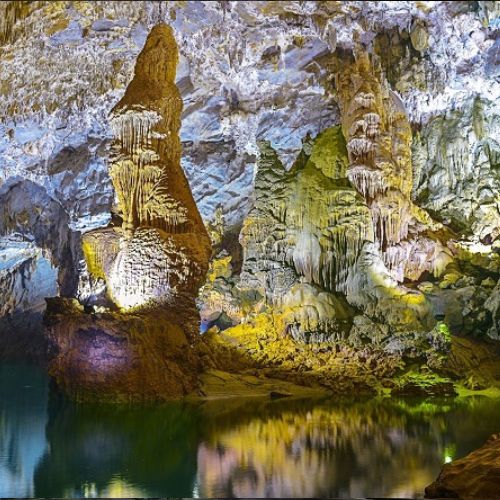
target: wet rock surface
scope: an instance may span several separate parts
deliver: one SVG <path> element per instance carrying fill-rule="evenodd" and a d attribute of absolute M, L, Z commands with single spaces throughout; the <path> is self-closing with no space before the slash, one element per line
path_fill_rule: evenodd
<path fill-rule="evenodd" d="M 182 397 L 197 387 L 198 363 L 186 331 L 189 332 L 189 303 L 185 303 L 185 316 L 181 319 L 170 311 L 156 310 L 154 314 L 146 312 L 124 315 L 118 312 L 97 313 L 86 313 L 77 301 L 54 299 L 55 303 L 50 304 L 45 319 L 46 332 L 51 358 L 48 371 L 62 390 L 78 401 L 127 402 L 159 401 Z M 191 325 L 195 324 L 196 312 L 191 310 Z"/>

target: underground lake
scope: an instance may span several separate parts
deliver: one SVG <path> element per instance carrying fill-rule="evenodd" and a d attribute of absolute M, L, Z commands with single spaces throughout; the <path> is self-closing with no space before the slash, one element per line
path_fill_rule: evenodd
<path fill-rule="evenodd" d="M 0 497 L 220 497 L 380 497 L 423 498 L 424 488 L 434 480 L 443 464 L 465 455 L 484 443 L 489 434 L 497 430 L 500 400 L 485 397 L 413 399 L 401 398 L 352 400 L 328 398 L 300 400 L 240 399 L 138 406 L 74 403 L 49 388 L 49 381 L 43 369 L 18 363 L 0 367 Z"/>

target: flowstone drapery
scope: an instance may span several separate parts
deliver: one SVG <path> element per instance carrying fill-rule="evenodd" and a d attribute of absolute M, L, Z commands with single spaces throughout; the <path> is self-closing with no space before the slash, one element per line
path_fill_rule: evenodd
<path fill-rule="evenodd" d="M 286 171 L 269 144 L 263 144 L 256 179 L 257 198 L 254 207 L 245 221 L 240 237 L 244 255 L 240 287 L 257 289 L 265 299 L 266 304 L 279 315 L 283 330 L 298 338 L 311 336 L 317 340 L 346 334 L 350 326 L 349 308 L 338 292 L 345 292 L 347 280 L 365 240 L 373 240 L 368 209 L 346 178 L 347 153 L 340 126 L 325 130 L 316 140 L 305 143 L 304 154 L 290 171 Z"/>
<path fill-rule="evenodd" d="M 390 88 L 382 69 L 380 59 L 357 46 L 353 54 L 341 54 L 333 60 L 335 90 L 341 112 L 342 130 L 346 138 L 349 157 L 348 178 L 364 198 L 371 212 L 375 239 L 380 250 L 384 263 L 394 278 L 401 283 L 405 277 L 418 278 L 425 270 L 439 276 L 451 259 L 451 252 L 442 243 L 437 232 L 443 228 L 412 202 L 411 128 L 402 101 Z"/>
<path fill-rule="evenodd" d="M 358 47 L 352 52 L 339 50 L 326 61 L 340 110 L 341 125 L 325 130 L 314 139 L 306 138 L 301 153 L 288 172 L 269 143 L 262 143 L 255 183 L 256 201 L 244 223 L 240 236 L 243 253 L 242 271 L 231 298 L 226 284 L 216 280 L 203 291 L 213 300 L 219 286 L 220 308 L 237 323 L 238 319 L 234 311 L 234 299 L 244 290 L 258 291 L 254 304 L 254 313 L 265 311 L 272 316 L 278 332 L 302 339 L 317 340 L 346 338 L 355 314 L 350 305 L 374 319 L 390 326 L 393 331 L 423 331 L 432 327 L 434 319 L 431 305 L 420 291 L 403 286 L 404 280 L 417 280 L 425 272 L 439 276 L 452 259 L 452 251 L 446 244 L 450 232 L 412 202 L 411 130 L 403 104 L 397 95 L 391 90 L 377 57 Z"/>

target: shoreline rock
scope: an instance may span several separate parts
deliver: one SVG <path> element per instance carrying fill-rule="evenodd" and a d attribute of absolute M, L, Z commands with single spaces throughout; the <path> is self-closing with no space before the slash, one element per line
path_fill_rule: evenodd
<path fill-rule="evenodd" d="M 436 481 L 425 488 L 425 498 L 455 498 L 463 500 L 481 499 L 500 499 L 500 434 L 493 434 L 482 447 L 472 452 L 465 457 L 444 465 Z"/>

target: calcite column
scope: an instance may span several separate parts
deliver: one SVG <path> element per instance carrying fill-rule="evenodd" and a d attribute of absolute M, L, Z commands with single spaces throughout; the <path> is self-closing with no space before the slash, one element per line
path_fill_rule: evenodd
<path fill-rule="evenodd" d="M 434 223 L 427 213 L 415 205 L 411 200 L 413 174 L 411 160 L 411 128 L 401 99 L 390 89 L 377 56 L 370 54 L 358 45 L 353 54 L 340 51 L 336 54 L 334 66 L 335 88 L 341 113 L 342 130 L 346 139 L 349 157 L 348 178 L 365 200 L 370 209 L 375 240 L 385 265 L 397 281 L 402 282 L 404 278 L 417 279 L 425 270 L 439 275 L 451 258 L 449 251 L 443 246 L 438 236 L 430 233 L 441 229 L 441 225 Z"/>
<path fill-rule="evenodd" d="M 50 312 L 46 318 L 48 335 L 55 353 L 49 370 L 60 386 L 74 397 L 85 400 L 130 401 L 161 399 L 180 396 L 194 389 L 197 378 L 198 362 L 192 346 L 199 330 L 199 318 L 195 305 L 195 297 L 208 268 L 211 244 L 180 164 L 181 147 L 179 135 L 182 100 L 174 82 L 178 55 L 174 36 L 170 26 L 160 24 L 153 28 L 137 61 L 134 77 L 121 100 L 111 112 L 111 124 L 115 134 L 109 168 L 118 201 L 117 212 L 122 219 L 121 227 L 111 227 L 86 234 L 83 239 L 83 247 L 90 279 L 105 282 L 109 308 L 99 315 L 85 314 L 82 307 L 75 303 L 50 304 Z"/>

